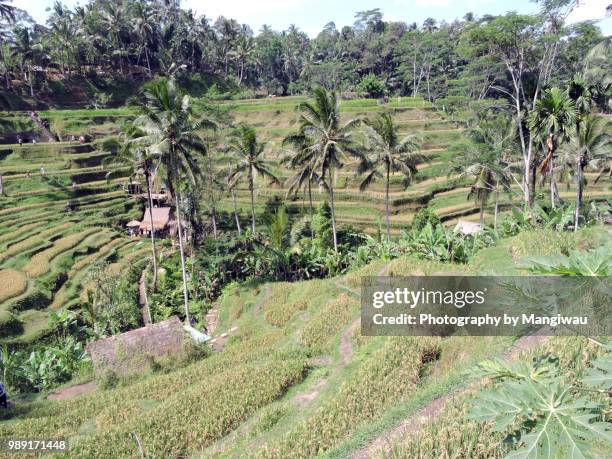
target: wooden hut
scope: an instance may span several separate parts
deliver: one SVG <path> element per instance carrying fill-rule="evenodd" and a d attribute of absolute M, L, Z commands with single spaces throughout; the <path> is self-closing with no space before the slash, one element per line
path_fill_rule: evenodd
<path fill-rule="evenodd" d="M 159 237 L 164 237 L 169 235 L 170 225 L 171 207 L 158 207 L 151 209 L 146 207 L 143 219 L 139 224 L 140 234 L 143 235 L 150 235 L 151 230 L 153 230 L 155 235 Z M 151 215 L 153 224 L 151 227 Z"/>

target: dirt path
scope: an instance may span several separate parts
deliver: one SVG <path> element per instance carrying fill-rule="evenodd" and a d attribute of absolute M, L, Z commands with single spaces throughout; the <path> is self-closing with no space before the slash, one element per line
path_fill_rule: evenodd
<path fill-rule="evenodd" d="M 88 393 L 92 391 L 96 388 L 96 384 L 92 381 L 87 383 L 76 385 L 55 391 L 47 396 L 47 400 L 67 400 Z"/>
<path fill-rule="evenodd" d="M 38 114 L 37 114 L 33 112 L 29 112 L 29 116 L 37 125 L 43 132 L 48 139 L 49 142 L 56 142 L 57 140 L 53 134 L 45 125 L 43 121 Z"/>
<path fill-rule="evenodd" d="M 368 446 L 354 452 L 349 458 L 352 459 L 368 459 L 373 457 L 384 456 L 392 447 L 393 443 L 400 439 L 410 436 L 414 436 L 420 432 L 422 428 L 442 411 L 447 401 L 464 395 L 474 383 L 469 386 L 462 388 L 434 400 L 408 417 L 397 426 L 391 430 L 386 432 L 373 440 Z M 542 334 L 536 334 L 519 338 L 512 347 L 501 355 L 505 360 L 512 361 L 516 360 L 523 351 L 531 350 L 535 348 L 545 340 L 548 335 Z"/>
<path fill-rule="evenodd" d="M 331 379 L 343 368 L 350 363 L 354 355 L 354 349 L 351 340 L 351 338 L 356 328 L 360 326 L 361 317 L 358 316 L 344 329 L 340 337 L 339 352 L 341 359 L 337 366 L 334 369 L 331 375 L 317 382 L 310 392 L 296 395 L 292 400 L 301 407 L 313 401 L 328 384 Z M 350 287 L 336 280 L 335 285 L 339 288 L 347 291 L 354 295 L 359 296 L 361 291 Z M 389 262 L 378 273 L 379 276 L 384 276 L 388 273 L 389 267 Z M 326 361 L 321 358 L 321 362 Z"/>

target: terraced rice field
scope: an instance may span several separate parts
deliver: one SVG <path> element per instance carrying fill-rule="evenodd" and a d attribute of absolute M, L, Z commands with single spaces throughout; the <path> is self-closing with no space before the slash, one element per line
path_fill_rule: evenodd
<path fill-rule="evenodd" d="M 147 243 L 133 243 L 124 235 L 123 225 L 128 221 L 142 216 L 141 204 L 127 198 L 120 185 L 126 181 L 121 178 L 108 182 L 101 166 L 103 158 L 111 154 L 103 148 L 105 139 L 118 135 L 126 121 L 136 114 L 131 109 L 55 110 L 40 113 L 43 119 L 64 121 L 63 139 L 87 133 L 94 141 L 84 144 L 64 142 L 0 146 L 0 173 L 3 177 L 4 195 L 0 197 L 0 269 L 3 275 L 26 280 L 26 287 L 18 281 L 10 294 L 0 293 L 0 340 L 24 339 L 16 330 L 43 332 L 48 308 L 77 307 L 85 296 L 82 282 L 91 263 L 104 260 L 110 261 L 109 271 L 116 273 L 132 261 L 148 256 Z M 459 219 L 478 220 L 479 207 L 467 199 L 469 182 L 448 175 L 449 146 L 464 136 L 463 123 L 448 119 L 422 99 L 404 98 L 390 100 L 384 107 L 373 100 L 353 100 L 340 103 L 343 119 L 372 117 L 383 110 L 391 111 L 401 135 L 416 134 L 421 138 L 421 152 L 427 157 L 411 185 L 405 189 L 400 176 L 393 176 L 390 189 L 392 233 L 397 234 L 408 228 L 416 211 L 423 206 L 430 205 L 446 225 L 454 225 Z M 221 101 L 220 106 L 228 110 L 235 124 L 247 123 L 257 128 L 258 140 L 265 143 L 265 155 L 274 173 L 284 182 L 293 173 L 282 164 L 282 139 L 297 128 L 299 114 L 294 108 L 304 97 L 288 97 L 272 100 Z M 336 174 L 336 205 L 338 223 L 373 233 L 378 231 L 384 223 L 384 183 L 375 183 L 365 192 L 359 192 L 361 178 L 356 176 L 356 164 L 348 164 Z M 256 179 L 256 211 L 260 217 L 269 202 L 281 198 L 291 207 L 291 215 L 308 212 L 309 201 L 302 196 L 287 199 L 286 190 Z M 246 219 L 250 212 L 250 197 L 245 185 L 237 190 L 237 210 Z M 601 181 L 597 185 L 589 184 L 586 197 L 605 198 L 610 197 L 609 182 Z M 514 187 L 511 195 L 503 194 L 500 199 L 502 213 L 520 200 L 520 190 Z M 229 195 L 218 196 L 218 210 L 229 213 L 233 208 Z M 60 282 L 42 298 L 38 291 L 40 284 L 62 278 Z M 328 199 L 324 190 L 313 188 L 312 197 L 315 205 Z M 214 159 L 220 167 L 232 160 L 225 154 L 215 154 Z M 561 196 L 570 201 L 573 197 L 573 189 L 562 188 Z M 485 210 L 487 220 L 492 220 L 493 204 L 492 199 Z M 24 116 L 15 112 L 0 114 L 4 118 Z M 19 326 L 4 327 L 8 323 Z"/>
<path fill-rule="evenodd" d="M 106 171 L 101 168 L 102 159 L 109 154 L 102 149 L 100 141 L 83 145 L 64 142 L 0 146 L 0 173 L 3 177 L 4 195 L 0 197 L 0 315 L 0 341 L 16 344 L 26 344 L 46 335 L 50 308 L 80 307 L 81 283 L 93 262 L 110 259 L 114 263 L 122 263 L 117 250 L 131 241 L 124 233 L 123 224 L 129 220 L 142 216 L 141 204 L 128 198 L 120 187 L 126 179 L 105 180 Z M 143 254 L 124 253 L 134 259 Z M 121 127 L 117 123 L 113 133 Z M 52 112 L 58 117 L 63 112 Z"/>

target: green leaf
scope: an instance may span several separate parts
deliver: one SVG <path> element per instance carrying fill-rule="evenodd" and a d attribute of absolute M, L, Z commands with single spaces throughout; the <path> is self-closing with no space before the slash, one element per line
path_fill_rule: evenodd
<path fill-rule="evenodd" d="M 594 402 L 585 397 L 576 399 L 572 387 L 563 382 L 561 372 L 557 361 L 549 358 L 535 359 L 530 367 L 521 368 L 520 364 L 510 365 L 500 361 L 493 361 L 480 365 L 480 371 L 502 381 L 493 388 L 479 393 L 468 415 L 470 419 L 483 422 L 494 422 L 493 431 L 503 431 L 513 426 L 519 431 L 509 432 L 517 448 L 506 457 L 516 459 L 537 459 L 565 457 L 576 458 L 590 458 L 590 448 L 599 443 L 612 443 L 612 432 L 608 423 L 601 422 L 602 412 L 602 405 Z M 584 379 L 600 384 L 602 379 L 601 373 L 605 374 L 604 384 L 610 384 L 607 379 L 611 363 L 608 357 L 602 357 L 594 362 L 594 366 Z"/>
<path fill-rule="evenodd" d="M 588 369 L 581 381 L 587 386 L 599 389 L 608 390 L 612 390 L 612 355 L 606 355 L 601 357 L 600 357 L 592 362 L 592 368 Z"/>

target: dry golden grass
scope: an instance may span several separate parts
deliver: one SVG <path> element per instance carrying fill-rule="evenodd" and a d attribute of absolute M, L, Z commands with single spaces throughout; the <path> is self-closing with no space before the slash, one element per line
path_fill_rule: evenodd
<path fill-rule="evenodd" d="M 23 273 L 12 269 L 7 269 L 3 270 L 0 270 L 0 303 L 23 293 L 27 287 L 27 279 Z"/>
<path fill-rule="evenodd" d="M 70 227 L 73 226 L 73 223 L 68 222 L 48 229 L 30 237 L 18 243 L 11 245 L 4 251 L 0 255 L 0 263 L 4 262 L 7 258 L 17 255 L 22 252 L 37 246 L 45 241 L 47 237 L 57 234 Z"/>
<path fill-rule="evenodd" d="M 47 273 L 50 268 L 49 262 L 58 255 L 68 250 L 73 248 L 89 235 L 97 231 L 96 229 L 91 228 L 81 232 L 68 235 L 56 241 L 53 246 L 33 256 L 23 269 L 26 274 L 31 278 L 35 278 Z"/>

